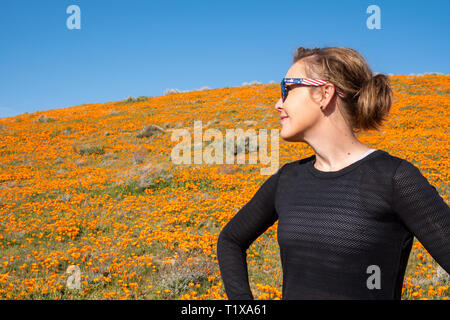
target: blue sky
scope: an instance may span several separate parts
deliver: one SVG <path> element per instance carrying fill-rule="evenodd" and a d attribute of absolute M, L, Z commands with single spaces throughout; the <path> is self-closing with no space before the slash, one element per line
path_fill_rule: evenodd
<path fill-rule="evenodd" d="M 129 96 L 162 96 L 167 88 L 190 90 L 203 87 L 215 88 L 241 86 L 243 82 L 257 81 L 268 83 L 272 80 L 279 82 L 291 65 L 292 56 L 297 47 L 347 46 L 358 50 L 366 59 L 374 72 L 398 74 L 416 74 L 430 72 L 450 73 L 449 18 L 450 0 L 408 1 L 404 0 L 374 1 L 353 0 L 291 1 L 217 1 L 87 0 L 0 0 L 0 117 L 4 117 L 89 103 L 100 103 L 125 99 Z M 68 5 L 77 4 L 81 10 L 81 30 L 69 30 L 66 25 Z M 381 10 L 381 30 L 369 30 L 365 22 L 370 15 L 366 12 L 367 6 L 377 4 Z"/>

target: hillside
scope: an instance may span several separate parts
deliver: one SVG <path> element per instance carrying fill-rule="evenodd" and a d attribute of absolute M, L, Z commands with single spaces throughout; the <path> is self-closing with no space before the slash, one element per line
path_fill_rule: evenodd
<path fill-rule="evenodd" d="M 213 128 L 225 132 L 227 128 L 260 129 L 279 129 L 279 115 L 274 106 L 280 95 L 280 84 L 264 84 L 170 94 L 157 97 L 144 97 L 100 104 L 90 104 L 27 114 L 0 120 L 0 299 L 226 299 L 215 254 L 217 238 L 221 229 L 250 198 L 268 177 L 260 173 L 261 164 L 173 164 L 170 152 L 179 141 L 171 141 L 172 131 L 184 128 L 193 134 L 195 121 L 202 121 L 203 130 Z M 363 143 L 413 162 L 448 203 L 449 185 L 450 76 L 427 75 L 423 76 L 391 76 L 395 99 L 390 118 L 380 132 L 364 132 L 357 135 Z M 255 296 L 260 299 L 281 299 L 281 269 L 275 223 L 247 250 L 250 284 Z M 406 272 L 403 299 L 444 299 L 450 297 L 449 278 L 416 240 Z M 287 143 L 279 139 L 279 165 L 314 154 L 307 145 Z M 78 265 L 81 275 L 81 290 L 69 290 L 66 285 L 68 276 L 65 272 L 70 265 Z"/>

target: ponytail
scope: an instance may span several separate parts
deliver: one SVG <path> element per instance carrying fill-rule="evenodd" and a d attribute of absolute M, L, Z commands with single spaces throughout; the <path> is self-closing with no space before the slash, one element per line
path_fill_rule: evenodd
<path fill-rule="evenodd" d="M 362 85 L 357 94 L 357 105 L 354 122 L 356 128 L 366 130 L 374 129 L 378 130 L 382 123 L 386 120 L 392 105 L 393 96 L 389 78 L 383 74 L 377 74 L 362 83 Z"/>

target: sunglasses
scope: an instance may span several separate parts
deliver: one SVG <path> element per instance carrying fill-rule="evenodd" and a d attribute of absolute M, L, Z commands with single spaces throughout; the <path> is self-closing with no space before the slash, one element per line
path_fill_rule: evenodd
<path fill-rule="evenodd" d="M 289 91 L 290 90 L 297 86 L 296 85 L 296 84 L 300 84 L 310 86 L 321 86 L 327 84 L 325 83 L 330 83 L 329 81 L 316 79 L 304 78 L 283 78 L 281 82 L 281 95 L 283 103 L 286 99 Z M 340 97 L 345 98 L 345 94 L 338 89 L 336 87 L 336 92 Z M 286 83 L 294 83 L 294 85 L 288 86 L 286 86 Z"/>

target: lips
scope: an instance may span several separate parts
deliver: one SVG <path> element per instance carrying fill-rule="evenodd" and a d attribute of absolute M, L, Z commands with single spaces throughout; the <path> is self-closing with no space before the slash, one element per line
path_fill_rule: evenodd
<path fill-rule="evenodd" d="M 288 118 L 288 116 L 280 116 L 280 120 L 282 120 Z"/>

